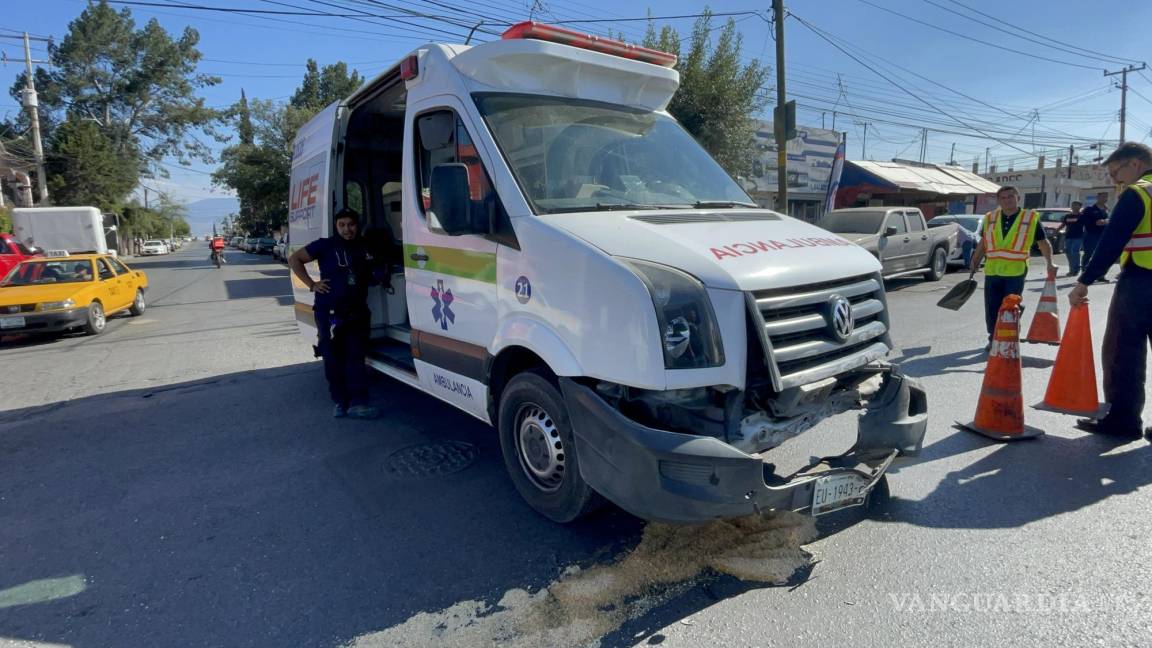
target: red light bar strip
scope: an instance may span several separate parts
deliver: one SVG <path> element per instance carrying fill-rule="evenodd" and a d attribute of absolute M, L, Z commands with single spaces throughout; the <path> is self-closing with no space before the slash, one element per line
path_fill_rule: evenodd
<path fill-rule="evenodd" d="M 533 39 L 553 42 L 657 65 L 670 68 L 675 66 L 677 59 L 676 55 L 661 51 L 632 45 L 617 40 L 607 39 L 554 26 L 527 21 L 512 26 L 502 34 L 502 39 Z"/>

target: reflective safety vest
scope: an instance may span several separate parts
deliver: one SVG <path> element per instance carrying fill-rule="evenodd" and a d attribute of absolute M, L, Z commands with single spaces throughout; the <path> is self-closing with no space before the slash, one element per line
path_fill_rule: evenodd
<path fill-rule="evenodd" d="M 1126 246 L 1121 256 L 1121 266 L 1125 265 L 1129 259 L 1138 266 L 1142 268 L 1152 270 L 1152 197 L 1150 193 L 1152 189 L 1152 174 L 1147 174 L 1128 187 L 1141 197 L 1144 207 L 1144 213 L 1143 217 Z"/>
<path fill-rule="evenodd" d="M 985 215 L 984 237 L 986 262 L 985 271 L 988 276 L 1019 276 L 1027 273 L 1027 264 L 1031 248 L 1034 242 L 1037 229 L 1041 220 L 1035 211 L 1021 208 L 1011 228 L 1005 235 L 1001 225 L 1002 210 L 998 209 Z"/>

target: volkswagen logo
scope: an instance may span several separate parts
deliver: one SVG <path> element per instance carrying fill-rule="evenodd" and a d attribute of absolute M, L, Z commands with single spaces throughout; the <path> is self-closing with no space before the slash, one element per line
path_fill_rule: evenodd
<path fill-rule="evenodd" d="M 854 329 L 854 323 L 851 304 L 848 299 L 838 294 L 833 294 L 828 300 L 829 310 L 828 317 L 830 331 L 834 339 L 840 342 L 847 341 Z"/>

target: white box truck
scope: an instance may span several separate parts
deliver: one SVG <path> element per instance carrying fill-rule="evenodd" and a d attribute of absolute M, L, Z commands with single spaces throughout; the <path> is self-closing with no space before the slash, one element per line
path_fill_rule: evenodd
<path fill-rule="evenodd" d="M 105 230 L 105 216 L 96 207 L 33 207 L 13 209 L 12 216 L 14 236 L 27 246 L 48 250 L 65 250 L 71 254 L 92 253 L 106 254 L 110 252 Z"/>
<path fill-rule="evenodd" d="M 879 263 L 865 250 L 814 226 L 756 206 L 739 186 L 666 111 L 680 79 L 669 54 L 525 22 L 481 46 L 425 44 L 351 96 L 326 108 L 299 131 L 292 157 L 289 222 L 293 249 L 333 233 L 332 213 L 350 204 L 361 207 L 363 237 L 390 269 L 391 284 L 369 293 L 373 319 L 370 366 L 496 427 L 509 476 L 530 506 L 555 521 L 572 521 L 606 498 L 643 519 L 689 523 L 779 509 L 819 514 L 864 503 L 896 456 L 918 454 L 928 420 L 925 391 L 884 358 L 890 352 L 889 321 Z M 856 437 L 843 440 L 844 452 L 783 474 L 774 469 L 773 452 L 785 443 L 804 443 L 805 433 L 833 414 L 861 410 Z M 295 314 L 303 333 L 315 340 L 312 293 L 294 276 Z"/>

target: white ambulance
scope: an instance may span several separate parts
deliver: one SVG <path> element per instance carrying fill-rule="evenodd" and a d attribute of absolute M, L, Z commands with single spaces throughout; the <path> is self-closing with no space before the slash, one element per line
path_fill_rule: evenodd
<path fill-rule="evenodd" d="M 687 523 L 777 509 L 819 514 L 864 503 L 896 456 L 918 454 L 928 421 L 925 392 L 884 359 L 892 344 L 879 263 L 865 250 L 806 223 L 760 208 L 666 111 L 680 80 L 671 55 L 534 23 L 513 26 L 499 40 L 474 46 L 428 44 L 351 96 L 325 109 L 302 129 L 293 147 L 289 237 L 294 248 L 333 233 L 332 214 L 347 205 L 361 211 L 363 237 L 388 268 L 389 281 L 372 289 L 372 367 L 495 426 L 512 481 L 531 507 L 557 522 L 571 522 L 606 499 L 642 518 Z M 851 409 L 862 410 L 856 438 L 843 441 L 847 451 L 781 475 L 775 471 L 772 452 L 786 441 L 803 444 L 805 432 L 828 417 Z M 315 337 L 311 292 L 294 277 L 295 315 L 305 336 Z"/>

